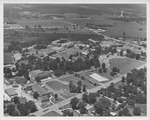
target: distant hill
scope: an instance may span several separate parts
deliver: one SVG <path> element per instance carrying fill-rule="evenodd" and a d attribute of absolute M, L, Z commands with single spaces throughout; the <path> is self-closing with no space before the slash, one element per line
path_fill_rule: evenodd
<path fill-rule="evenodd" d="M 27 11 L 38 12 L 46 14 L 59 14 L 72 13 L 88 15 L 99 15 L 103 12 L 111 13 L 111 12 L 120 10 L 124 10 L 132 12 L 136 14 L 141 13 L 146 15 L 146 5 L 144 4 L 5 4 L 4 6 L 4 10 L 7 11 L 11 9 L 18 9 L 20 11 Z"/>

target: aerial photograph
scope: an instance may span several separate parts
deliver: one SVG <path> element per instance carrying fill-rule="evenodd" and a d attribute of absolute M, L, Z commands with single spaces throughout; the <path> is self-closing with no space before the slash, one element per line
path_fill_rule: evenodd
<path fill-rule="evenodd" d="M 34 117 L 38 116 L 43 117 L 71 117 L 69 116 L 78 117 L 117 117 L 122 116 L 124 117 L 147 116 L 147 4 L 120 4 L 122 3 L 114 4 L 106 4 L 102 3 L 96 4 L 73 4 L 31 3 L 4 3 L 3 6 L 3 87 L 2 95 L 3 93 L 3 112 L 3 117 Z"/>

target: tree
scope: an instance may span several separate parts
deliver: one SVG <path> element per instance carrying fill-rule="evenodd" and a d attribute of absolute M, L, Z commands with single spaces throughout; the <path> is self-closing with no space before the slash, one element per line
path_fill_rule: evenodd
<path fill-rule="evenodd" d="M 99 71 L 99 73 L 102 73 L 102 68 L 100 68 Z"/>
<path fill-rule="evenodd" d="M 33 96 L 35 99 L 38 99 L 39 95 L 36 91 L 35 93 L 34 91 Z"/>
<path fill-rule="evenodd" d="M 103 116 L 103 107 L 101 102 L 99 101 L 94 104 L 95 112 L 101 116 Z"/>
<path fill-rule="evenodd" d="M 13 111 L 15 111 L 15 106 L 11 104 L 7 106 L 7 111 L 9 115 L 12 115 Z"/>
<path fill-rule="evenodd" d="M 16 95 L 13 99 L 14 99 L 14 102 L 15 104 L 19 103 L 19 99 Z"/>
<path fill-rule="evenodd" d="M 106 64 L 104 63 L 102 63 L 102 67 L 103 69 L 106 68 Z"/>
<path fill-rule="evenodd" d="M 142 115 L 141 114 L 141 109 L 139 107 L 135 107 L 133 110 L 133 115 L 138 116 Z"/>
<path fill-rule="evenodd" d="M 89 98 L 88 103 L 90 104 L 94 104 L 96 101 L 96 96 L 97 98 L 96 93 L 89 93 Z"/>
<path fill-rule="evenodd" d="M 87 113 L 87 109 L 84 107 L 80 107 L 80 113 L 82 114 L 86 114 Z"/>
<path fill-rule="evenodd" d="M 82 95 L 82 100 L 86 102 L 87 104 L 88 102 L 88 98 L 89 100 L 88 95 L 89 94 L 85 93 Z"/>
<path fill-rule="evenodd" d="M 75 98 L 71 99 L 70 103 L 73 110 L 76 109 L 77 109 L 77 104 L 79 103 L 79 99 L 77 97 L 73 97 Z"/>
<path fill-rule="evenodd" d="M 55 96 L 55 101 L 58 100 L 58 94 L 56 92 L 54 96 Z"/>
<path fill-rule="evenodd" d="M 37 111 L 37 108 L 34 102 L 30 100 L 29 100 L 26 105 L 27 108 L 29 113 L 33 113 L 33 112 Z"/>
<path fill-rule="evenodd" d="M 83 92 L 86 92 L 86 85 L 83 85 Z"/>
<path fill-rule="evenodd" d="M 125 83 L 125 78 L 126 77 L 122 76 L 122 81 L 121 79 L 122 83 Z"/>
<path fill-rule="evenodd" d="M 73 116 L 73 111 L 71 111 L 68 109 L 63 111 L 63 116 Z"/>
<path fill-rule="evenodd" d="M 115 73 L 118 71 L 117 67 L 113 67 L 112 72 L 116 72 Z"/>
<path fill-rule="evenodd" d="M 125 107 L 122 112 L 123 112 L 123 115 L 127 116 L 131 116 L 129 114 L 129 112 L 128 108 Z"/>
<path fill-rule="evenodd" d="M 77 88 L 77 92 L 80 93 L 81 93 L 81 86 L 78 85 Z"/>
<path fill-rule="evenodd" d="M 15 110 L 13 111 L 12 112 L 12 116 L 19 116 L 19 112 Z"/>
<path fill-rule="evenodd" d="M 73 82 L 71 81 L 69 81 L 69 88 L 71 89 L 73 85 Z"/>
<path fill-rule="evenodd" d="M 121 109 L 118 113 L 118 116 L 123 116 L 123 113 Z"/>
<path fill-rule="evenodd" d="M 82 82 L 80 80 L 77 82 L 78 86 L 82 86 Z"/>
<path fill-rule="evenodd" d="M 27 25 L 25 25 L 25 30 L 29 30 L 29 26 Z"/>
<path fill-rule="evenodd" d="M 20 112 L 21 116 L 27 116 L 29 112 L 29 110 L 27 108 L 26 104 L 17 104 L 17 107 Z"/>
<path fill-rule="evenodd" d="M 128 105 L 133 106 L 134 106 L 135 102 L 134 100 L 129 100 L 127 101 Z"/>

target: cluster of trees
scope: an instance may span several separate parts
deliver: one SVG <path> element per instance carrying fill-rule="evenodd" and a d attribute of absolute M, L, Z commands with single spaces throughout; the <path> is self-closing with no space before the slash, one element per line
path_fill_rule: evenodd
<path fill-rule="evenodd" d="M 25 103 L 20 103 L 19 98 L 20 97 L 14 97 L 12 101 L 14 101 L 14 104 L 11 104 L 7 106 L 4 112 L 7 113 L 12 116 L 26 116 L 30 113 L 32 113 L 38 110 L 37 109 L 37 108 L 34 102 L 32 101 L 31 100 Z M 4 100 L 4 104 L 5 106 L 5 102 Z"/>
<path fill-rule="evenodd" d="M 133 17 L 127 18 L 123 18 L 119 17 L 121 18 L 118 17 L 116 18 L 109 18 L 109 19 L 121 21 L 126 22 L 131 22 L 136 21 L 134 22 L 140 23 L 147 20 L 146 19 L 145 17 Z"/>
<path fill-rule="evenodd" d="M 138 60 L 140 59 L 141 54 L 138 54 L 137 52 L 137 54 L 133 52 L 129 49 L 127 49 L 126 52 L 127 52 L 126 56 L 130 58 L 132 58 Z"/>
<path fill-rule="evenodd" d="M 80 112 L 80 114 L 86 114 L 87 113 L 86 104 L 84 101 L 81 101 L 81 103 L 77 97 L 73 97 L 75 98 L 71 99 L 70 104 L 73 110 L 79 110 Z"/>
<path fill-rule="evenodd" d="M 78 81 L 77 84 L 78 85 L 74 85 L 72 81 L 70 81 L 69 84 L 69 89 L 71 93 L 79 93 L 83 92 L 81 91 L 86 92 L 86 85 L 82 85 L 82 81 Z"/>
<path fill-rule="evenodd" d="M 111 76 L 113 76 L 120 72 L 120 69 L 116 67 L 113 67 L 112 71 L 110 73 Z"/>
<path fill-rule="evenodd" d="M 102 27 L 113 27 L 113 25 L 109 24 L 98 24 L 90 23 L 86 23 L 86 25 L 88 28 L 97 29 L 101 28 Z"/>
<path fill-rule="evenodd" d="M 129 105 L 134 107 L 135 102 L 136 103 L 145 104 L 146 102 L 146 69 L 141 69 L 139 70 L 136 69 L 132 70 L 132 73 L 128 73 L 126 78 L 124 77 L 122 77 L 121 83 L 122 81 L 122 85 L 120 85 L 117 89 L 113 83 L 111 83 L 111 85 L 106 88 L 102 88 L 101 90 L 97 91 L 98 93 L 114 99 L 115 102 L 116 100 L 121 103 L 125 103 L 124 102 L 128 104 Z"/>

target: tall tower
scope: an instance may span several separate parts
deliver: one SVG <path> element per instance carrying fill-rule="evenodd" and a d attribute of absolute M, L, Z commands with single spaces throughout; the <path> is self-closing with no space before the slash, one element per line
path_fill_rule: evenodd
<path fill-rule="evenodd" d="M 124 11 L 121 11 L 121 15 L 118 17 L 123 18 L 124 17 L 123 14 Z"/>

